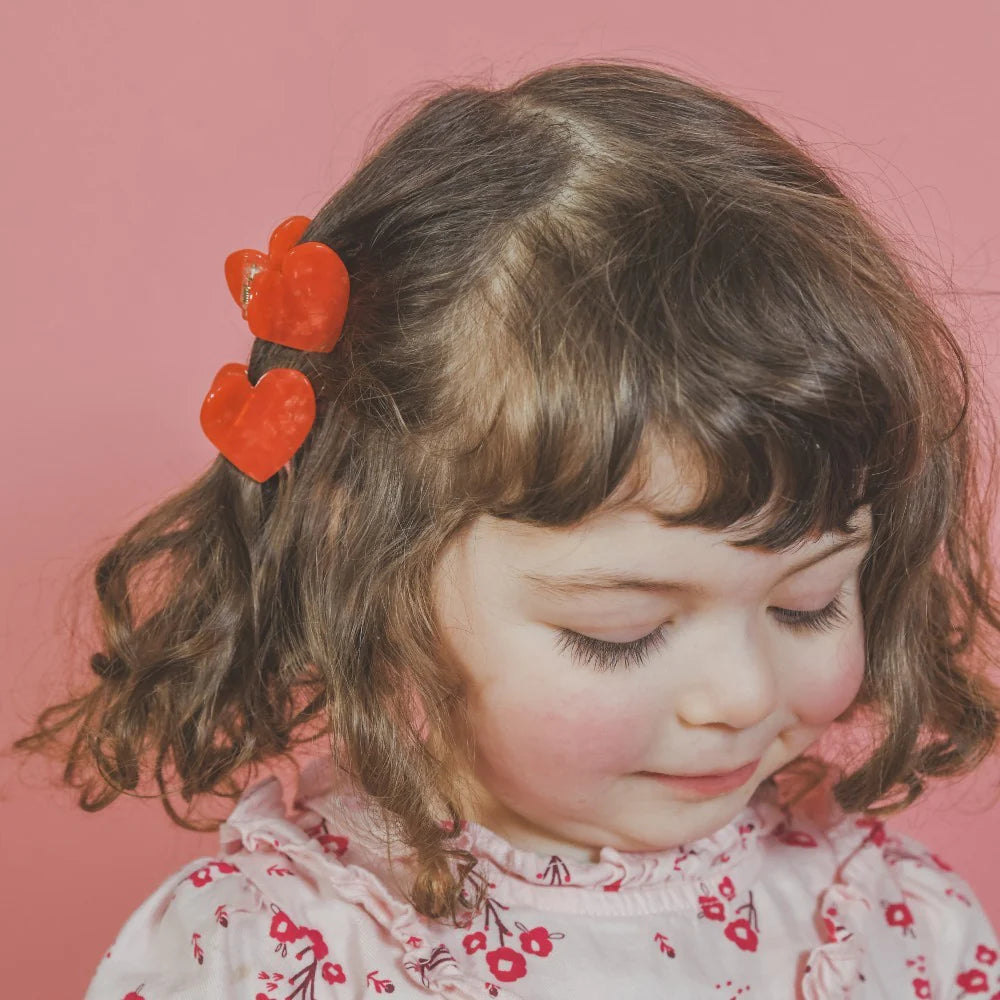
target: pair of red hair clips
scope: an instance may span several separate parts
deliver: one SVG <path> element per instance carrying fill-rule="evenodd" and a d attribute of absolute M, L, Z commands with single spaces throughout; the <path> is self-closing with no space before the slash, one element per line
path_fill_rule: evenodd
<path fill-rule="evenodd" d="M 326 353 L 333 349 L 342 331 L 349 298 L 349 274 L 337 252 L 321 242 L 298 242 L 311 220 L 304 216 L 289 216 L 271 232 L 267 253 L 246 248 L 227 255 L 224 274 L 230 291 L 255 337 L 299 350 Z M 306 374 L 291 368 L 270 369 L 252 386 L 249 380 L 247 365 L 229 362 L 218 371 L 201 407 L 200 424 L 209 440 L 232 464 L 259 483 L 276 474 L 303 444 L 316 418 L 315 392 Z"/>

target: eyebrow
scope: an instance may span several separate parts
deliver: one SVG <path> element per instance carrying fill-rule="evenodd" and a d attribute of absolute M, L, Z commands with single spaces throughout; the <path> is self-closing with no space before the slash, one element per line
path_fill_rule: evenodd
<path fill-rule="evenodd" d="M 559 576 L 549 576 L 531 573 L 523 573 L 520 578 L 529 585 L 532 590 L 543 595 L 561 597 L 596 591 L 613 590 L 624 590 L 659 593 L 664 592 L 688 592 L 704 594 L 705 588 L 696 583 L 660 580 L 614 572 L 584 572 Z M 844 550 L 868 545 L 871 540 L 870 531 L 837 542 L 824 550 L 792 566 L 779 578 L 779 582 Z"/>

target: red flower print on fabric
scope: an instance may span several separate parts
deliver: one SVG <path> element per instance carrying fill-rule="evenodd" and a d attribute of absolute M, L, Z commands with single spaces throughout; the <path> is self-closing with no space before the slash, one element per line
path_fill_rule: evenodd
<path fill-rule="evenodd" d="M 988 965 L 992 965 L 996 963 L 998 955 L 996 950 L 981 943 L 977 949 L 975 959 L 977 963 Z"/>
<path fill-rule="evenodd" d="M 715 990 L 722 990 L 725 985 L 728 993 L 728 1000 L 740 1000 L 741 996 L 750 991 L 750 985 L 746 984 L 741 987 L 736 987 L 734 993 L 734 984 L 732 980 L 727 980 L 725 984 L 719 983 L 715 983 Z"/>
<path fill-rule="evenodd" d="M 380 979 L 378 970 L 374 970 L 367 975 L 367 982 L 377 995 L 383 993 L 390 994 L 395 991 L 395 985 L 388 979 Z"/>
<path fill-rule="evenodd" d="M 272 917 L 268 935 L 277 942 L 274 951 L 287 958 L 289 946 L 301 944 L 293 953 L 295 960 L 305 963 L 298 970 L 287 978 L 288 984 L 296 984 L 294 989 L 283 1000 L 315 1000 L 315 985 L 321 962 L 329 955 L 329 949 L 321 932 L 317 929 L 296 924 L 289 915 L 275 905 L 271 903 Z M 341 966 L 327 961 L 322 968 L 322 978 L 329 983 L 346 982 L 346 977 Z M 260 973 L 260 978 L 266 978 L 266 973 Z"/>
<path fill-rule="evenodd" d="M 700 909 L 699 917 L 704 917 L 710 920 L 721 921 L 725 919 L 725 908 L 723 903 L 714 895 L 701 895 L 698 900 Z"/>
<path fill-rule="evenodd" d="M 526 960 L 522 954 L 507 946 L 502 946 L 487 953 L 486 959 L 493 977 L 503 982 L 512 982 L 524 977 L 527 971 Z"/>
<path fill-rule="evenodd" d="M 916 936 L 912 926 L 914 922 L 912 914 L 909 908 L 905 903 L 900 902 L 886 905 L 885 912 L 885 918 L 888 925 L 894 927 L 898 927 L 906 934 L 910 936 Z"/>
<path fill-rule="evenodd" d="M 272 905 L 273 916 L 270 927 L 269 936 L 276 940 L 284 946 L 297 939 L 299 929 L 284 912 Z M 287 947 L 281 947 L 281 953 L 283 957 L 287 954 Z"/>
<path fill-rule="evenodd" d="M 967 907 L 971 908 L 972 906 L 971 900 L 964 894 L 959 892 L 951 887 L 945 889 L 945 895 L 957 900 Z"/>
<path fill-rule="evenodd" d="M 322 847 L 325 853 L 333 853 L 337 858 L 341 858 L 347 851 L 349 844 L 349 838 L 345 836 L 331 833 L 327 824 L 327 820 L 323 819 L 319 824 L 306 828 L 304 832 L 311 838 L 315 839 Z"/>
<path fill-rule="evenodd" d="M 325 982 L 333 984 L 346 982 L 346 976 L 340 964 L 326 962 L 323 966 L 321 974 Z"/>
<path fill-rule="evenodd" d="M 852 936 L 852 932 L 848 931 L 846 927 L 838 922 L 839 918 L 839 913 L 836 906 L 831 905 L 826 908 L 822 917 L 827 936 L 827 941 L 832 942 L 843 941 L 847 940 Z"/>
<path fill-rule="evenodd" d="M 544 871 L 535 875 L 537 879 L 545 881 L 549 884 L 558 886 L 571 881 L 571 876 L 567 866 L 558 856 L 551 856 L 549 861 Z"/>
<path fill-rule="evenodd" d="M 482 913 L 482 930 L 471 930 L 461 941 L 468 956 L 482 951 L 487 965 L 493 978 L 501 982 L 514 982 L 526 976 L 528 971 L 526 956 L 545 958 L 551 954 L 554 947 L 553 942 L 564 938 L 564 933 L 551 931 L 545 926 L 528 926 L 518 921 L 514 922 L 517 934 L 505 924 L 501 912 L 509 908 L 491 896 L 487 897 Z M 521 950 L 517 950 L 507 939 L 516 937 Z M 495 934 L 497 947 L 490 948 L 490 939 Z M 492 984 L 486 982 L 487 991 Z"/>
<path fill-rule="evenodd" d="M 678 854 L 675 857 L 673 867 L 673 871 L 678 872 L 682 871 L 682 864 L 695 855 L 698 852 L 681 847 Z"/>
<path fill-rule="evenodd" d="M 280 972 L 268 973 L 262 970 L 258 974 L 258 979 L 266 983 L 266 988 L 271 994 L 279 988 L 279 984 L 284 980 L 284 976 Z M 256 1000 L 272 1000 L 268 994 L 258 992 L 256 995 Z"/>
<path fill-rule="evenodd" d="M 468 955 L 472 954 L 487 947 L 487 937 L 484 932 L 478 931 L 466 935 L 463 939 L 463 945 Z"/>
<path fill-rule="evenodd" d="M 932 992 L 931 984 L 927 977 L 927 970 L 925 956 L 921 953 L 912 958 L 907 959 L 905 963 L 907 969 L 912 970 L 916 973 L 911 981 L 912 994 L 915 1000 L 930 1000 L 935 996 Z"/>
<path fill-rule="evenodd" d="M 194 872 L 188 877 L 194 886 L 201 887 L 211 882 L 212 880 L 211 870 L 207 867 L 203 867 Z"/>
<path fill-rule="evenodd" d="M 879 847 L 883 846 L 886 841 L 886 829 L 883 821 L 872 818 L 860 818 L 855 823 L 856 827 L 861 828 L 869 828 L 869 832 L 864 842 L 870 842 Z"/>
<path fill-rule="evenodd" d="M 918 1000 L 929 1000 L 932 996 L 930 981 L 926 978 L 927 970 L 924 955 L 920 954 L 914 958 L 905 960 L 907 969 L 915 969 L 917 974 L 911 981 L 914 997 Z"/>
<path fill-rule="evenodd" d="M 990 991 L 990 982 L 988 973 L 982 969 L 969 969 L 959 973 L 956 977 L 955 982 L 963 991 L 961 995 L 986 993 Z M 998 951 L 989 945 L 980 943 L 976 948 L 974 961 L 988 970 L 998 962 Z M 991 995 L 990 1000 L 1000 1000 L 1000 989 Z"/>
<path fill-rule="evenodd" d="M 660 952 L 671 958 L 676 958 L 676 952 L 666 935 L 658 932 L 654 936 L 654 941 L 658 943 Z"/>
<path fill-rule="evenodd" d="M 519 922 L 515 922 L 515 926 L 521 931 L 520 936 L 521 949 L 526 953 L 543 957 L 548 956 L 553 950 L 552 939 L 563 939 L 563 933 L 550 934 L 546 928 L 540 926 L 529 929 Z"/>
<path fill-rule="evenodd" d="M 718 892 L 725 900 L 732 900 L 735 895 L 735 888 L 729 876 L 727 876 L 721 880 L 718 886 Z"/>
<path fill-rule="evenodd" d="M 195 886 L 199 888 L 212 882 L 214 877 L 211 870 L 214 866 L 218 875 L 223 875 L 235 873 L 240 870 L 235 866 L 227 862 L 219 861 L 209 861 L 206 866 L 198 869 L 186 878 Z"/>
<path fill-rule="evenodd" d="M 425 988 L 431 986 L 427 972 L 445 964 L 456 965 L 455 960 L 446 946 L 439 945 L 433 949 L 429 958 L 424 958 L 414 962 L 406 962 L 405 967 L 419 972 L 421 979 L 421 983 Z"/>
<path fill-rule="evenodd" d="M 742 951 L 756 951 L 758 942 L 758 936 L 748 920 L 744 918 L 740 918 L 729 923 L 726 927 L 724 932 L 726 937 L 737 945 Z"/>
<path fill-rule="evenodd" d="M 960 973 L 956 978 L 956 984 L 968 993 L 983 993 L 988 991 L 989 985 L 986 975 L 980 969 L 974 969 Z"/>
<path fill-rule="evenodd" d="M 345 854 L 348 846 L 348 838 L 339 835 L 325 834 L 316 838 L 327 853 L 333 852 L 338 859 Z"/>
<path fill-rule="evenodd" d="M 141 991 L 144 987 L 143 983 L 136 991 L 132 991 L 125 995 L 121 1000 L 146 1000 L 139 991 Z"/>
<path fill-rule="evenodd" d="M 312 949 L 315 960 L 322 960 L 328 953 L 328 949 L 324 941 L 321 933 L 315 929 L 302 927 L 300 930 L 300 937 L 304 937 L 310 942 L 304 950 Z M 295 957 L 300 957 L 303 952 L 299 952 Z"/>
<path fill-rule="evenodd" d="M 704 883 L 700 887 L 701 894 L 698 898 L 699 911 L 698 917 L 725 924 L 724 936 L 743 951 L 756 951 L 759 943 L 759 929 L 756 909 L 754 905 L 752 892 L 747 892 L 747 902 L 734 908 L 733 913 L 742 915 L 727 921 L 727 913 L 725 905 L 717 896 L 712 895 Z M 731 882 L 725 887 L 728 894 L 731 889 L 734 901 L 736 895 L 735 888 Z"/>

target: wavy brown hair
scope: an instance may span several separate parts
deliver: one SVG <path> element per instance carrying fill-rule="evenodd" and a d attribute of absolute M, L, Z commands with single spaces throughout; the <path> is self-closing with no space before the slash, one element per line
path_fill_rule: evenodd
<path fill-rule="evenodd" d="M 352 282 L 343 338 L 330 354 L 308 354 L 256 339 L 249 358 L 252 381 L 275 366 L 300 368 L 317 389 L 317 424 L 289 468 L 258 485 L 220 456 L 203 475 L 145 515 L 102 556 L 94 572 L 102 640 L 86 690 L 44 710 L 17 749 L 57 753 L 84 809 L 98 811 L 151 778 L 173 820 L 200 830 L 168 800 L 239 795 L 253 769 L 317 738 L 379 808 L 415 863 L 410 899 L 421 913 L 446 920 L 483 901 L 473 856 L 456 848 L 451 831 L 464 814 L 470 744 L 462 737 L 462 686 L 444 661 L 431 584 L 443 550 L 483 514 L 540 526 L 567 526 L 638 494 L 653 442 L 674 442 L 698 458 L 706 486 L 700 503 L 676 522 L 720 530 L 750 520 L 761 529 L 745 543 L 779 551 L 813 532 L 846 531 L 853 512 L 870 503 L 874 535 L 861 579 L 868 663 L 859 701 L 876 733 L 869 753 L 834 784 L 836 799 L 847 811 L 894 811 L 917 798 L 929 777 L 962 774 L 989 753 L 997 737 L 999 698 L 987 674 L 998 662 L 986 636 L 1000 631 L 987 542 L 993 491 L 978 488 L 979 442 L 995 432 L 973 389 L 972 369 L 917 266 L 831 168 L 732 96 L 645 62 L 608 60 L 550 66 L 503 88 L 456 84 L 418 95 L 400 123 L 388 117 L 354 174 L 319 210 L 302 239 L 326 243 L 342 255 Z"/>

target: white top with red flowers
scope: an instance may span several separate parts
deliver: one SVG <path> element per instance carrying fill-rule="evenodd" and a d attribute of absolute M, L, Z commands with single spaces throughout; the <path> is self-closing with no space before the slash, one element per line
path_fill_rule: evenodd
<path fill-rule="evenodd" d="M 585 863 L 523 851 L 475 823 L 466 824 L 456 842 L 478 856 L 490 883 L 487 905 L 461 928 L 425 919 L 407 902 L 379 841 L 363 830 L 364 802 L 336 784 L 331 767 L 315 761 L 304 770 L 288 812 L 279 780 L 271 776 L 246 791 L 221 829 L 219 854 L 194 860 L 162 883 L 128 919 L 96 969 L 84 1000 L 362 1000 L 385 994 L 403 998 L 641 1000 L 664 996 L 726 1000 L 827 1000 L 831 998 L 1000 998 L 1000 945 L 983 909 L 964 879 L 922 845 L 874 820 L 845 815 L 829 805 L 821 822 L 815 810 L 796 812 L 780 805 L 776 785 L 767 780 L 730 824 L 702 839 L 662 852 L 623 852 L 605 846 L 596 862 Z"/>

